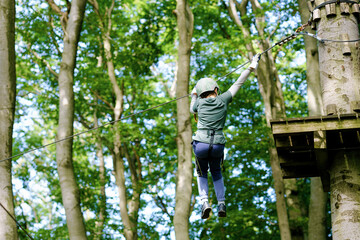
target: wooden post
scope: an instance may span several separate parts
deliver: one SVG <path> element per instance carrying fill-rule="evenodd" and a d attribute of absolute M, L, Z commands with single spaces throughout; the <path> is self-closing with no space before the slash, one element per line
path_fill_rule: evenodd
<path fill-rule="evenodd" d="M 324 111 L 328 114 L 333 114 L 354 113 L 354 103 L 358 103 L 360 99 L 359 92 L 360 70 L 360 54 L 358 48 L 358 43 L 354 43 L 333 42 L 326 41 L 323 43 L 319 42 L 319 53 L 320 75 L 322 91 L 322 97 L 324 105 Z M 360 195 L 360 150 L 340 150 L 333 149 L 329 155 L 328 161 L 331 161 L 329 170 L 330 176 L 331 208 L 333 239 L 339 240 L 352 239 L 360 239 Z M 348 10 L 344 4 L 340 9 L 340 4 L 336 3 L 336 6 L 330 4 L 321 10 L 320 20 L 317 24 L 317 35 L 323 39 L 341 40 L 346 39 L 359 39 L 358 18 L 353 14 L 347 14 Z"/>

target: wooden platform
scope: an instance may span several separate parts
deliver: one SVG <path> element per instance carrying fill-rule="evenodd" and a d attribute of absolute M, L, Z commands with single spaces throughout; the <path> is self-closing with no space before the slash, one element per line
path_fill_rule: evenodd
<path fill-rule="evenodd" d="M 360 150 L 360 114 L 346 114 L 326 116 L 271 120 L 271 126 L 280 162 L 280 165 L 283 172 L 283 178 L 299 178 L 320 176 L 323 184 L 324 191 L 330 191 L 330 186 L 329 169 L 331 162 L 331 156 L 336 151 Z"/>

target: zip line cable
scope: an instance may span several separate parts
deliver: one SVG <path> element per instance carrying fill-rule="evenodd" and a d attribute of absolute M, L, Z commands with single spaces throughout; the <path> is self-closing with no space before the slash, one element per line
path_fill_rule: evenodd
<path fill-rule="evenodd" d="M 17 154 L 5 159 L 1 160 L 0 161 L 1 162 L 12 159 L 13 158 L 18 157 L 31 152 L 41 149 L 60 142 L 70 139 L 75 137 L 101 128 L 106 126 L 129 118 L 142 113 L 146 112 L 165 105 L 172 102 L 177 101 L 183 98 L 190 96 L 192 94 L 189 94 L 166 102 L 135 113 L 129 115 L 124 117 L 117 120 L 111 121 L 102 125 L 74 134 L 47 144 L 41 146 L 37 148 L 34 148 L 24 152 Z"/>
<path fill-rule="evenodd" d="M 168 104 L 172 102 L 174 102 L 186 97 L 190 96 L 192 94 L 188 94 L 183 96 L 182 96 L 172 100 L 166 102 L 135 113 L 129 115 L 124 117 L 117 120 L 111 121 L 102 125 L 74 134 L 47 144 L 41 146 L 36 148 L 31 149 L 27 151 L 22 152 L 7 158 L 0 160 L 0 163 L 11 159 L 17 157 L 21 156 L 34 151 L 42 149 L 55 144 L 75 137 L 95 130 L 102 128 L 106 126 L 129 118 L 142 113 L 149 111 Z M 218 81 L 225 78 L 232 73 L 241 68 L 250 62 L 251 61 L 248 61 L 240 65 L 233 70 L 217 80 Z"/>
<path fill-rule="evenodd" d="M 239 69 L 240 69 L 246 65 L 247 64 L 251 62 L 249 61 L 246 62 L 240 65 L 233 70 L 223 76 L 216 80 L 216 82 L 226 78 L 226 77 Z"/>
<path fill-rule="evenodd" d="M 49 146 L 75 137 L 84 134 L 104 127 L 108 125 L 116 123 L 134 116 L 157 108 L 165 105 L 179 100 L 186 97 L 190 96 L 191 94 L 186 95 L 182 96 L 166 102 L 149 108 L 129 115 L 124 117 L 117 120 L 111 121 L 102 125 L 72 135 L 41 146 L 36 148 L 31 149 L 1 160 L 0 159 L 0 163 L 11 159 L 17 157 L 24 155 L 31 152 L 45 148 Z M 260 53 L 260 56 L 266 53 L 276 46 L 281 46 L 286 43 L 294 39 L 299 35 L 306 35 L 316 39 L 317 40 L 322 43 L 326 42 L 355 42 L 360 41 L 360 39 L 350 40 L 339 40 L 323 39 L 319 37 L 315 34 L 312 34 L 307 32 L 299 33 L 311 24 L 313 11 L 311 11 L 310 16 L 308 22 L 299 27 L 294 33 L 287 37 L 277 42 L 267 49 Z M 35 240 L 31 236 L 11 214 L 0 202 L 0 205 L 4 210 L 16 223 L 25 233 L 31 240 Z M 327 4 L 340 2 L 357 3 L 353 1 L 349 0 L 331 0 L 327 2 L 325 2 L 316 7 L 314 10 L 321 7 L 325 6 Z M 224 79 L 231 74 L 239 69 L 240 69 L 251 61 L 247 61 L 221 77 L 216 80 L 217 81 Z"/>
<path fill-rule="evenodd" d="M 310 33 L 306 32 L 302 32 L 304 33 L 296 33 L 296 35 L 306 35 L 311 37 L 317 40 L 322 43 L 327 42 L 336 42 L 340 43 L 351 42 L 356 42 L 360 41 L 360 37 L 359 39 L 347 40 L 338 40 L 324 39 L 319 37 L 315 34 Z"/>
<path fill-rule="evenodd" d="M 0 203 L 0 205 L 4 210 L 16 223 L 25 233 L 31 240 L 34 240 L 31 236 L 21 225 L 11 213 L 1 204 L 3 203 Z"/>
<path fill-rule="evenodd" d="M 188 94 L 166 102 L 135 113 L 129 115 L 124 117 L 117 120 L 111 121 L 100 126 L 89 129 L 85 131 L 74 134 L 47 144 L 43 145 L 39 147 L 28 150 L 4 159 L 0 160 L 0 163 L 11 159 L 17 157 L 21 156 L 34 151 L 42 149 L 49 146 L 78 136 L 104 127 L 134 116 L 157 108 L 165 105 L 169 103 L 174 102 L 186 97 L 190 96 L 192 94 Z M 325 41 L 332 42 L 355 42 L 360 41 L 360 39 L 350 40 L 339 40 L 323 39 L 318 37 L 317 35 L 306 32 L 300 33 L 302 31 L 311 24 L 311 16 L 309 21 L 297 29 L 294 33 L 287 37 L 277 42 L 267 49 L 260 53 L 260 56 L 266 53 L 276 46 L 281 46 L 286 43 L 294 39 L 299 35 L 307 35 L 314 38 L 323 44 Z M 224 79 L 231 74 L 239 69 L 243 67 L 251 61 L 247 61 L 237 67 L 233 70 L 216 80 L 217 81 Z M 348 1 L 344 0 L 342 1 Z"/>

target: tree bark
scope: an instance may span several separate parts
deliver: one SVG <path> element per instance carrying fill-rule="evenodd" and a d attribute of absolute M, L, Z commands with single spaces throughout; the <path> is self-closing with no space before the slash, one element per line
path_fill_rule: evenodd
<path fill-rule="evenodd" d="M 309 116 L 318 116 L 323 115 L 323 106 L 321 92 L 318 51 L 317 40 L 305 35 L 304 38 L 305 43 L 306 63 L 307 92 L 308 100 L 308 106 Z M 308 233 L 308 240 L 326 240 L 326 213 L 327 193 L 323 192 L 322 183 L 320 177 L 313 177 L 311 179 L 310 190 L 311 188 L 309 210 Z M 298 0 L 300 14 L 302 23 L 306 23 L 309 19 L 310 15 L 306 0 Z M 309 33 L 314 33 L 314 30 L 308 29 Z"/>
<path fill-rule="evenodd" d="M 324 114 L 323 110 L 323 106 L 321 94 L 320 76 L 319 69 L 319 58 L 318 51 L 317 40 L 311 37 L 304 35 L 305 48 L 306 58 L 306 68 L 307 86 L 308 104 L 309 116 L 319 116 Z M 298 0 L 300 14 L 302 23 L 306 23 L 310 17 L 310 13 L 307 4 L 307 0 Z M 306 29 L 310 33 L 315 33 L 315 31 L 310 29 Z"/>
<path fill-rule="evenodd" d="M 120 213 L 122 221 L 124 225 L 124 235 L 127 240 L 133 240 L 137 239 L 137 225 L 136 220 L 131 218 L 130 208 L 127 207 L 131 205 L 126 192 L 125 167 L 123 157 L 121 151 L 121 136 L 119 126 L 120 122 L 114 125 L 114 156 L 113 160 L 114 166 L 115 177 L 118 188 L 120 203 Z M 103 39 L 105 53 L 107 62 L 107 66 L 108 74 L 110 80 L 115 94 L 115 103 L 114 112 L 115 122 L 121 118 L 123 111 L 123 91 L 118 84 L 116 79 L 115 72 L 115 68 L 112 59 L 111 48 L 111 44 L 108 37 L 110 35 L 105 35 Z M 136 201 L 140 201 L 139 197 Z"/>
<path fill-rule="evenodd" d="M 120 213 L 124 228 L 124 235 L 127 240 L 135 240 L 138 238 L 137 229 L 138 214 L 140 206 L 140 198 L 142 190 L 139 184 L 141 180 L 141 166 L 140 159 L 134 148 L 131 155 L 126 147 L 126 143 L 121 143 L 121 133 L 119 127 L 120 121 L 113 126 L 114 132 L 113 156 L 114 174 L 119 193 L 120 207 Z M 106 8 L 105 14 L 101 16 L 99 4 L 96 0 L 90 0 L 90 2 L 93 6 L 95 11 L 98 16 L 99 22 L 106 60 L 108 76 L 112 86 L 115 97 L 115 103 L 112 107 L 114 114 L 114 120 L 117 121 L 121 118 L 123 111 L 124 96 L 123 87 L 119 85 L 115 72 L 115 68 L 112 53 L 112 48 L 110 38 L 112 23 L 111 19 L 113 10 L 115 5 L 115 1 L 111 0 L 111 6 Z M 126 190 L 125 167 L 123 158 L 125 156 L 129 164 L 132 187 L 132 195 L 130 200 Z"/>
<path fill-rule="evenodd" d="M 330 179 L 331 183 L 330 187 L 331 195 L 331 205 L 332 229 L 333 239 L 339 240 L 354 239 L 360 239 L 360 160 L 360 151 L 340 151 L 335 154 L 330 173 Z"/>
<path fill-rule="evenodd" d="M 322 97 L 324 105 L 324 111 L 326 114 L 349 113 L 353 113 L 352 104 L 360 99 L 359 87 L 360 71 L 360 67 L 359 52 L 356 43 L 350 43 L 348 44 L 351 50 L 351 55 L 344 56 L 342 50 L 346 44 L 333 42 L 319 43 L 320 78 L 322 89 Z M 318 24 L 318 35 L 320 38 L 336 40 L 342 40 L 341 36 L 346 33 L 349 39 L 358 39 L 359 35 L 358 22 L 355 16 L 351 14 L 348 16 L 339 14 L 335 17 L 327 18 L 324 11 L 322 11 L 321 21 Z M 335 5 L 338 12 L 339 10 L 339 5 Z M 329 110 L 335 107 L 335 112 Z"/>
<path fill-rule="evenodd" d="M 189 239 L 189 225 L 190 207 L 192 191 L 192 179 L 193 175 L 192 160 L 192 150 L 191 146 L 192 134 L 189 107 L 190 107 L 188 98 L 183 98 L 177 101 L 177 130 L 178 168 L 176 179 L 176 200 L 174 220 L 174 224 L 176 239 Z M 190 70 L 191 42 L 193 31 L 193 16 L 187 0 L 177 0 L 177 6 L 175 12 L 177 17 L 177 21 L 179 36 L 178 63 L 176 97 L 180 97 L 188 94 Z"/>
<path fill-rule="evenodd" d="M 103 233 L 106 211 L 106 194 L 105 190 L 106 180 L 106 174 L 104 157 L 103 152 L 103 146 L 101 137 L 99 133 L 97 133 L 96 136 L 96 154 L 99 161 L 99 167 L 100 189 L 99 211 L 99 215 L 98 219 L 96 223 L 96 230 L 95 235 L 96 233 L 95 239 L 99 239 L 100 240 Z M 99 127 L 98 122 L 97 113 L 97 109 L 95 109 L 94 116 L 94 127 L 97 128 Z M 95 96 L 95 103 L 97 99 Z"/>
<path fill-rule="evenodd" d="M 352 113 L 354 105 L 352 104 L 360 101 L 359 92 L 360 66 L 360 54 L 358 48 L 358 43 L 348 43 L 327 42 L 319 44 L 320 77 L 323 95 L 324 110 L 327 114 L 346 113 Z M 360 239 L 360 164 L 359 159 L 360 155 L 359 150 L 338 150 L 332 152 L 331 157 L 327 160 L 331 162 L 330 171 L 331 209 L 333 239 Z M 336 16 L 328 17 L 324 9 L 321 10 L 321 18 L 317 25 L 318 29 L 318 36 L 323 39 L 344 40 L 342 36 L 347 35 L 349 39 L 359 39 L 359 33 L 358 22 L 355 15 L 351 14 L 346 15 L 340 14 L 340 9 L 339 4 L 336 4 Z M 346 53 L 343 52 L 347 46 L 349 51 Z"/>
<path fill-rule="evenodd" d="M 285 182 L 285 192 L 289 218 L 290 222 L 291 239 L 294 240 L 301 240 L 306 239 L 306 231 L 301 223 L 301 218 L 305 216 L 306 216 L 306 210 L 301 206 L 301 202 L 298 196 L 299 192 L 297 184 L 297 180 L 293 178 L 294 179 L 287 179 L 283 182 Z"/>
<path fill-rule="evenodd" d="M 285 117 L 285 107 L 282 93 L 280 80 L 276 70 L 274 58 L 271 52 L 262 55 L 257 72 L 258 83 L 260 92 L 264 101 L 267 125 L 270 126 L 270 120 L 273 119 Z M 273 140 L 272 136 L 270 136 L 271 142 L 269 147 L 270 161 L 274 181 L 274 185 L 276 196 L 276 205 L 280 231 L 281 237 L 282 240 L 290 240 L 291 236 L 284 193 L 284 183 L 276 149 Z M 245 26 L 242 22 L 236 11 L 237 9 L 240 13 L 240 16 L 245 16 L 247 13 L 247 7 L 249 0 L 245 0 L 240 2 L 236 2 L 233 0 L 229 0 L 229 11 L 230 15 L 239 28 L 242 30 L 245 39 L 250 39 L 251 29 L 250 31 L 250 26 Z M 255 24 L 258 33 L 261 38 L 259 45 L 260 50 L 263 51 L 271 46 L 268 39 L 265 35 L 264 28 L 266 24 L 264 15 L 260 15 L 256 17 Z M 251 6 L 255 12 L 263 12 L 260 3 L 256 0 L 251 0 Z M 255 53 L 255 48 L 250 41 L 246 46 L 250 59 Z"/>
<path fill-rule="evenodd" d="M 15 1 L 9 0 L 0 0 L 0 83 L 0 139 L 1 143 L 0 148 L 0 160 L 10 157 L 12 154 L 12 136 L 14 119 L 16 91 L 15 50 Z M 14 207 L 11 170 L 12 166 L 12 159 L 0 162 L 0 203 L 9 211 L 12 216 L 15 216 L 14 211 Z M 14 240 L 18 239 L 17 228 L 16 224 L 12 218 L 6 213 L 4 209 L 0 208 L 0 239 L 5 239 Z"/>
<path fill-rule="evenodd" d="M 86 0 L 73 0 L 71 6 L 71 8 L 64 35 L 64 47 L 58 80 L 59 84 L 59 92 L 60 96 L 59 101 L 59 123 L 57 135 L 57 139 L 63 139 L 73 134 L 74 106 L 73 82 L 77 48 L 86 4 Z M 72 138 L 65 141 L 60 142 L 56 144 L 56 149 L 57 167 L 60 180 L 60 185 L 62 193 L 62 199 L 65 210 L 70 239 L 87 239 L 83 216 L 81 211 L 79 190 L 74 173 L 72 154 L 72 145 L 73 141 Z"/>

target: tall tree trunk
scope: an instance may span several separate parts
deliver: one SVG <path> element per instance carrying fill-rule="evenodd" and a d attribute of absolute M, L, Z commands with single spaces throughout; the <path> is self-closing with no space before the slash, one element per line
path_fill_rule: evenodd
<path fill-rule="evenodd" d="M 267 52 L 261 58 L 257 72 L 257 76 L 260 92 L 264 100 L 266 121 L 268 126 L 270 126 L 270 120 L 278 118 L 285 117 L 285 110 L 284 101 L 281 88 L 281 84 L 276 69 L 274 59 L 271 52 Z M 270 136 L 272 142 L 269 147 L 270 161 L 274 181 L 274 185 L 276 196 L 276 205 L 280 231 L 281 237 L 282 240 L 290 240 L 291 236 L 285 198 L 284 193 L 285 189 L 277 153 L 272 137 Z M 240 2 L 232 0 L 229 0 L 229 14 L 240 29 L 241 29 L 245 39 L 250 39 L 251 32 L 250 27 L 243 24 L 237 12 L 237 9 L 241 16 L 246 16 L 248 9 L 247 7 L 249 0 L 244 0 Z M 263 51 L 271 46 L 270 45 L 269 41 L 264 34 L 265 18 L 263 14 L 256 17 L 255 23 L 258 33 L 262 40 L 260 40 L 259 48 Z M 252 7 L 255 12 L 261 12 L 263 11 L 260 4 L 257 0 L 250 0 Z M 255 53 L 255 48 L 250 41 L 246 46 L 250 59 Z"/>
<path fill-rule="evenodd" d="M 192 191 L 192 179 L 193 175 L 192 160 L 192 153 L 191 142 L 192 134 L 189 107 L 190 107 L 188 98 L 183 98 L 177 101 L 177 130 L 178 168 L 176 179 L 176 203 L 175 208 L 174 223 L 176 239 L 189 239 L 189 226 L 190 206 Z M 187 0 L 177 0 L 177 6 L 175 12 L 177 17 L 177 21 L 179 36 L 178 62 L 176 97 L 180 97 L 188 94 L 190 70 L 191 42 L 193 31 L 193 16 Z"/>
<path fill-rule="evenodd" d="M 120 213 L 122 221 L 124 225 L 124 235 L 127 240 L 137 239 L 136 223 L 131 217 L 129 213 L 128 204 L 129 206 L 128 197 L 126 190 L 125 167 L 123 157 L 121 151 L 121 136 L 119 126 L 120 122 L 114 125 L 114 156 L 113 161 L 116 183 L 118 187 L 118 190 L 120 202 Z M 108 36 L 106 35 L 103 40 L 104 40 L 104 46 L 107 64 L 108 73 L 115 95 L 115 106 L 113 110 L 114 111 L 115 121 L 117 121 L 121 118 L 123 111 L 123 91 L 118 84 L 116 78 L 114 65 L 112 59 L 111 49 L 111 45 Z"/>
<path fill-rule="evenodd" d="M 71 4 L 71 8 L 64 34 L 64 48 L 58 81 L 59 83 L 59 92 L 60 96 L 59 101 L 59 123 L 57 135 L 57 139 L 63 139 L 73 134 L 74 106 L 73 79 L 76 60 L 76 53 L 86 4 L 86 0 L 74 0 Z M 65 210 L 70 239 L 87 239 L 84 221 L 80 205 L 80 201 L 79 190 L 74 173 L 72 154 L 72 146 L 73 140 L 71 139 L 57 143 L 56 148 L 57 167 L 60 180 L 60 185 L 62 193 L 62 199 Z"/>
<path fill-rule="evenodd" d="M 265 113 L 268 127 L 270 127 L 270 120 L 284 117 L 285 113 L 285 108 L 281 88 L 281 84 L 275 69 L 275 63 L 273 60 L 272 54 L 268 52 L 259 63 L 259 66 L 257 71 L 259 88 L 265 104 Z M 285 188 L 279 161 L 275 145 L 272 136 L 270 136 L 271 142 L 269 147 L 270 161 L 274 181 L 274 185 L 276 196 L 276 206 L 278 218 L 281 237 L 282 240 L 291 240 L 291 234 L 285 196 Z M 269 45 L 265 43 L 262 49 L 267 49 Z"/>
<path fill-rule="evenodd" d="M 305 43 L 306 61 L 307 92 L 308 98 L 308 104 L 309 116 L 318 116 L 323 115 L 323 106 L 321 92 L 320 79 L 319 64 L 318 53 L 317 40 L 305 35 L 304 39 Z M 326 213 L 327 193 L 323 192 L 322 183 L 320 177 L 313 177 L 311 180 L 310 190 L 311 189 L 309 210 L 308 233 L 308 240 L 326 240 Z M 298 0 L 300 14 L 302 23 L 306 23 L 310 16 L 310 14 L 306 0 Z M 307 30 L 311 33 L 315 32 L 312 30 Z"/>
<path fill-rule="evenodd" d="M 0 82 L 0 139 L 1 143 L 0 148 L 0 160 L 10 157 L 12 154 L 12 134 L 13 128 L 15 107 L 16 89 L 15 54 L 15 1 L 9 0 L 0 0 Z M 11 171 L 12 165 L 12 159 L 0 162 L 0 203 L 14 216 L 14 208 Z M 12 218 L 6 213 L 4 209 L 0 208 L 0 239 L 5 239 L 14 240 L 18 239 L 16 224 Z"/>
<path fill-rule="evenodd" d="M 319 44 L 320 77 L 323 95 L 324 110 L 327 114 L 346 113 L 352 113 L 355 105 L 360 101 L 359 92 L 360 66 L 360 54 L 358 48 L 358 43 L 348 43 L 326 42 Z M 360 157 L 359 150 L 333 151 L 331 155 L 330 176 L 331 205 L 332 227 L 333 239 L 360 239 L 360 191 Z M 321 18 L 317 25 L 318 29 L 318 37 L 325 39 L 339 40 L 352 39 L 359 39 L 359 32 L 358 21 L 355 15 L 351 14 L 340 14 L 340 6 L 336 3 L 336 15 L 329 17 L 323 8 L 321 11 Z M 344 3 L 345 7 L 349 3 Z"/>
<path fill-rule="evenodd" d="M 137 229 L 138 214 L 140 207 L 140 198 L 142 190 L 139 183 L 141 180 L 141 166 L 140 159 L 134 148 L 131 155 L 126 147 L 126 143 L 122 144 L 121 139 L 121 135 L 119 127 L 120 122 L 114 125 L 114 140 L 113 157 L 114 173 L 119 194 L 120 206 L 120 213 L 124 228 L 124 235 L 127 240 L 135 240 L 138 238 Z M 89 0 L 98 16 L 100 29 L 102 34 L 102 38 L 106 60 L 108 74 L 115 96 L 115 106 L 111 108 L 113 109 L 115 121 L 117 121 L 121 118 L 123 111 L 123 96 L 124 98 L 123 86 L 119 86 L 115 73 L 115 68 L 113 60 L 110 38 L 112 23 L 111 19 L 113 10 L 115 5 L 115 1 L 111 0 L 111 6 L 106 8 L 105 14 L 101 16 L 99 4 L 96 0 Z M 123 158 L 125 156 L 128 162 L 130 170 L 132 187 L 132 195 L 130 200 L 126 190 L 125 167 Z"/>
<path fill-rule="evenodd" d="M 103 146 L 101 137 L 99 133 L 97 133 L 96 138 L 96 154 L 99 161 L 99 167 L 100 189 L 99 211 L 99 214 L 98 219 L 96 223 L 96 230 L 95 235 L 96 233 L 95 239 L 101 239 L 103 232 L 104 225 L 106 212 L 106 194 L 105 190 L 106 180 L 106 174 L 104 157 L 103 152 Z M 97 109 L 95 109 L 94 116 L 94 127 L 97 128 L 99 127 L 98 122 L 97 113 Z M 95 96 L 95 103 L 97 99 Z"/>
<path fill-rule="evenodd" d="M 306 239 L 306 229 L 304 229 L 302 224 L 301 219 L 306 216 L 306 209 L 301 206 L 301 202 L 298 196 L 299 194 L 299 190 L 297 184 L 297 180 L 293 178 L 294 179 L 285 179 L 284 183 L 285 185 L 285 192 L 289 218 L 290 223 L 291 239 L 294 240 L 301 240 Z"/>

